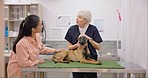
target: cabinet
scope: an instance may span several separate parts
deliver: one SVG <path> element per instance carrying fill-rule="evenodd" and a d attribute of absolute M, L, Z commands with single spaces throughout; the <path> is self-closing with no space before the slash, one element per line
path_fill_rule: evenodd
<path fill-rule="evenodd" d="M 20 3 L 18 4 L 5 4 L 4 9 L 5 14 L 4 19 L 5 17 L 4 21 L 5 19 L 5 51 L 10 52 L 12 49 L 13 43 L 16 38 L 18 34 L 20 24 L 26 17 L 27 16 L 31 14 L 34 14 L 39 16 L 42 17 L 42 9 L 40 4 L 36 3 L 30 3 L 22 4 L 24 3 Z"/>

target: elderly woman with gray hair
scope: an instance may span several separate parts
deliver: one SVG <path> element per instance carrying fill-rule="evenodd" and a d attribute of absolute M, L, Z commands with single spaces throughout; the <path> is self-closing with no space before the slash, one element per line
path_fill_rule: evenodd
<path fill-rule="evenodd" d="M 95 26 L 91 24 L 90 24 L 92 16 L 90 11 L 86 10 L 82 10 L 78 12 L 76 20 L 76 25 L 71 26 L 68 30 L 66 34 L 65 39 L 67 40 L 68 44 L 68 48 L 72 50 L 78 49 L 77 48 L 81 45 L 78 42 L 78 37 L 83 36 L 85 36 L 88 40 L 88 46 L 90 53 L 90 58 L 95 59 L 93 60 L 97 60 L 98 55 L 97 54 L 96 50 L 99 50 L 101 46 L 100 43 L 103 41 L 100 35 L 98 30 L 97 30 L 96 26 Z M 91 73 L 81 72 L 73 72 L 73 78 L 97 78 L 97 73 L 89 72 Z"/>

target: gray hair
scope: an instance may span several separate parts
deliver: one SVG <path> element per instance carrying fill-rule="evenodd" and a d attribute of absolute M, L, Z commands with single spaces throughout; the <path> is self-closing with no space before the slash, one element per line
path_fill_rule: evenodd
<path fill-rule="evenodd" d="M 90 23 L 92 18 L 91 12 L 87 10 L 82 10 L 78 12 L 77 16 L 81 16 L 83 18 L 87 20 L 87 23 Z"/>

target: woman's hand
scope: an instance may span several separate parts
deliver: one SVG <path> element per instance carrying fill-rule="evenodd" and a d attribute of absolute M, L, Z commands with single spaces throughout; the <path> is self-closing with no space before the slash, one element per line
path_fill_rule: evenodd
<path fill-rule="evenodd" d="M 64 51 L 65 49 L 62 48 L 60 49 L 55 50 L 56 53 Z"/>
<path fill-rule="evenodd" d="M 39 64 L 41 64 L 45 63 L 45 60 L 41 58 L 37 59 L 39 60 Z"/>
<path fill-rule="evenodd" d="M 45 46 L 41 43 L 42 44 L 38 45 L 39 49 L 42 50 Z"/>
<path fill-rule="evenodd" d="M 40 58 L 38 59 L 30 65 L 32 66 L 36 66 L 35 65 L 44 63 L 46 61 L 44 59 Z"/>

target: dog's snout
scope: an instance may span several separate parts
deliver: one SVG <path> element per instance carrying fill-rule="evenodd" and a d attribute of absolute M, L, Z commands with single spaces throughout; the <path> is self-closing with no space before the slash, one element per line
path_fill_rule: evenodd
<path fill-rule="evenodd" d="M 81 45 L 84 45 L 85 43 L 86 42 L 83 41 L 79 42 Z"/>
<path fill-rule="evenodd" d="M 79 43 L 82 45 L 85 45 L 87 42 L 87 38 L 83 36 L 82 35 L 79 39 Z"/>

